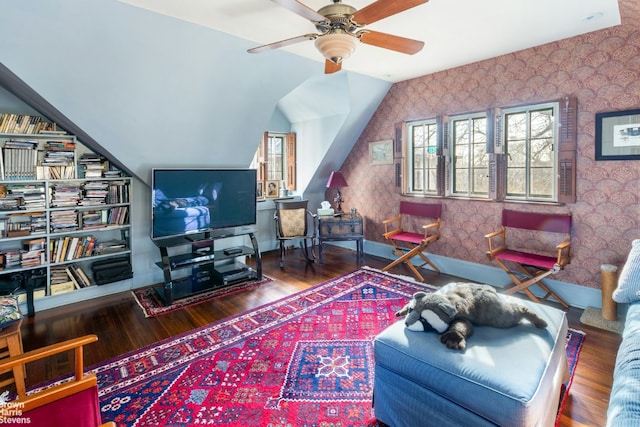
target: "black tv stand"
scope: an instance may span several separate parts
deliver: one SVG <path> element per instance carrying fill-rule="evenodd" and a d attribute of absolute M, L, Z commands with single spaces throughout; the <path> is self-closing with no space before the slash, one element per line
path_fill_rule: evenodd
<path fill-rule="evenodd" d="M 209 233 L 154 241 L 161 254 L 161 261 L 155 264 L 163 269 L 164 283 L 154 288 L 166 306 L 171 305 L 175 300 L 206 291 L 227 286 L 243 281 L 262 278 L 262 271 L 261 258 L 254 232 L 242 232 L 216 237 Z M 236 246 L 215 251 L 215 243 L 221 239 L 248 236 L 251 242 L 251 246 Z M 250 267 L 235 258 L 251 255 L 255 260 L 255 269 Z M 187 245 L 191 246 L 189 252 L 184 250 Z"/>

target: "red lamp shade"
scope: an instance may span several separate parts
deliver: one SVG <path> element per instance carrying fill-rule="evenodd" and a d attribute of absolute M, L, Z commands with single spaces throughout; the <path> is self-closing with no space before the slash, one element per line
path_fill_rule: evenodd
<path fill-rule="evenodd" d="M 332 171 L 326 186 L 328 188 L 333 188 L 348 187 L 348 185 L 344 177 L 341 172 L 337 171 Z"/>

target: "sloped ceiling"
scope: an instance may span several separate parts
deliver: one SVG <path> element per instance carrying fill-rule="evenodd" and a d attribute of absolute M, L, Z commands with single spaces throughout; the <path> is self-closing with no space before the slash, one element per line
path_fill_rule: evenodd
<path fill-rule="evenodd" d="M 372 24 L 367 28 L 426 42 L 424 49 L 416 55 L 410 56 L 371 46 L 360 44 L 355 54 L 342 65 L 344 69 L 395 82 L 443 70 L 620 24 L 620 17 L 617 0 L 431 0 L 427 3 Z M 302 35 L 317 32 L 312 23 L 270 0 L 118 0 L 123 2 L 237 36 L 252 42 L 252 47 Z M 321 63 L 317 67 L 322 70 L 323 59 L 310 40 L 283 49 Z M 329 4 L 332 0 L 299 0 L 314 11 Z M 343 2 L 360 10 L 375 0 L 346 0 Z M 272 55 L 268 52 L 259 55 Z"/>
<path fill-rule="evenodd" d="M 318 81 L 313 90 L 295 97 L 305 101 L 306 108 L 317 108 L 333 78 L 324 74 L 315 61 L 283 51 L 264 56 L 245 54 L 252 42 L 201 26 L 111 0 L 35 0 L 5 4 L 0 15 L 0 58 L 4 65 L 95 140 L 144 181 L 149 181 L 151 167 L 248 167 L 264 130 L 285 130 L 272 128 L 274 117 L 282 117 L 278 109 L 279 102 L 311 79 Z M 299 138 L 301 168 L 305 168 L 306 147 L 321 148 L 324 154 L 332 147 L 339 147 L 339 158 L 344 158 L 389 88 L 391 83 L 356 73 L 345 73 L 347 102 L 321 108 L 321 114 L 335 114 L 330 108 L 341 108 L 345 115 L 342 126 L 333 140 L 311 141 Z M 288 110 L 289 120 L 300 120 L 292 105 Z"/>

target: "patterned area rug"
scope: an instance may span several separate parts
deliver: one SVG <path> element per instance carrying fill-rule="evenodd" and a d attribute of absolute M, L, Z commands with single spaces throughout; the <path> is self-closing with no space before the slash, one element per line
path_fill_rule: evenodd
<path fill-rule="evenodd" d="M 418 290 L 435 290 L 430 286 L 370 269 L 362 269 L 226 320 L 205 326 L 90 368 L 98 377 L 103 422 L 115 421 L 118 426 L 182 426 L 205 425 L 249 426 L 361 426 L 377 424 L 372 412 L 373 362 L 372 338 L 397 319 L 393 315 Z M 567 339 L 567 350 L 573 374 L 584 335 L 572 330 Z"/>
<path fill-rule="evenodd" d="M 255 288 L 271 281 L 271 278 L 263 274 L 262 279 L 255 279 L 220 288 L 179 299 L 174 301 L 172 305 L 165 306 L 154 287 L 145 288 L 133 290 L 132 293 L 136 301 L 143 311 L 146 317 L 153 317 L 165 314 L 182 309 L 186 307 L 196 305 L 211 299 L 249 289 Z"/>

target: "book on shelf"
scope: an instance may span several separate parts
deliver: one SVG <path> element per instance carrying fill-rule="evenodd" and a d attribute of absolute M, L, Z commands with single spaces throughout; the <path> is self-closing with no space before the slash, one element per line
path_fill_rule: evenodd
<path fill-rule="evenodd" d="M 109 170 L 109 162 L 102 156 L 98 154 L 94 153 L 83 153 L 77 163 L 82 166 L 85 179 L 86 178 L 102 178 L 104 173 Z"/>
<path fill-rule="evenodd" d="M 82 268 L 82 267 L 76 264 L 71 264 L 70 266 L 71 272 L 76 275 L 75 276 L 79 283 L 81 287 L 87 287 L 91 286 L 92 282 L 89 277 L 86 273 Z"/>
<path fill-rule="evenodd" d="M 36 179 L 37 151 L 37 141 L 17 140 L 9 140 L 5 142 L 3 150 L 3 179 L 8 181 L 17 180 L 27 180 Z"/>
<path fill-rule="evenodd" d="M 61 242 L 59 242 L 58 255 L 56 258 L 56 262 L 61 262 L 65 260 L 67 248 L 71 239 L 71 237 L 67 236 L 63 238 Z"/>
<path fill-rule="evenodd" d="M 69 261 L 75 258 L 77 246 L 80 238 L 78 237 L 72 237 L 70 241 L 67 249 L 66 258 L 64 258 L 68 261 Z"/>
<path fill-rule="evenodd" d="M 109 190 L 108 203 L 114 204 L 115 203 L 129 203 L 129 187 L 127 183 L 123 180 L 117 180 L 109 183 Z"/>
<path fill-rule="evenodd" d="M 94 245 L 94 253 L 97 255 L 110 254 L 124 251 L 128 249 L 127 242 L 124 240 L 119 240 L 115 239 L 106 241 L 98 242 Z"/>
<path fill-rule="evenodd" d="M 39 250 L 44 250 L 46 245 L 46 238 L 42 237 L 43 238 L 38 238 L 32 239 L 25 241 L 23 241 L 23 248 L 28 251 Z"/>
<path fill-rule="evenodd" d="M 52 284 L 50 287 L 50 295 L 56 295 L 69 292 L 75 290 L 75 285 L 73 281 L 67 281 L 69 282 L 65 282 L 56 284 Z"/>
<path fill-rule="evenodd" d="M 57 183 L 50 188 L 51 207 L 62 207 L 77 206 L 81 196 L 81 191 L 80 186 L 76 183 Z"/>
<path fill-rule="evenodd" d="M 66 266 L 52 266 L 50 270 L 50 283 L 55 284 L 65 282 L 70 280 L 70 279 L 66 271 Z"/>
<path fill-rule="evenodd" d="M 56 131 L 56 124 L 45 120 L 42 116 L 24 114 L 4 113 L 0 113 L 0 133 L 33 134 L 49 132 L 62 132 L 63 135 L 67 132 L 61 131 Z"/>
<path fill-rule="evenodd" d="M 70 280 L 74 283 L 74 287 L 77 289 L 83 288 L 82 287 L 72 271 L 71 270 L 70 266 L 69 265 L 65 270 Z"/>
<path fill-rule="evenodd" d="M 73 231 L 78 229 L 78 216 L 75 210 L 61 210 L 50 212 L 50 227 L 53 232 L 58 232 Z"/>

